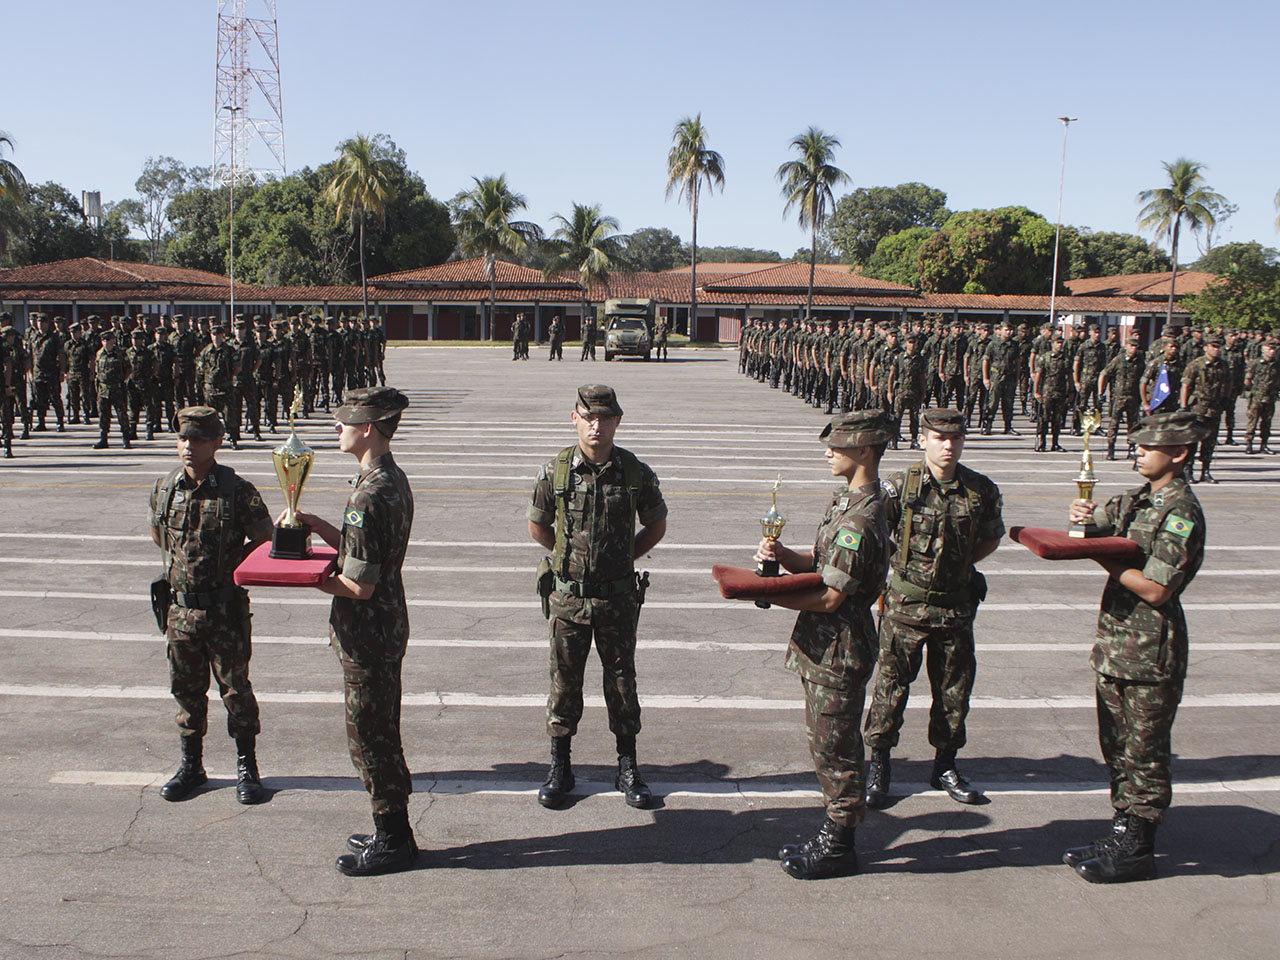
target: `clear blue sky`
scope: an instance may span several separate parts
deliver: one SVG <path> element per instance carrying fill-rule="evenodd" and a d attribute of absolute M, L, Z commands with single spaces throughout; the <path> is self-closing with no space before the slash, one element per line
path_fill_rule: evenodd
<path fill-rule="evenodd" d="M 287 157 L 291 169 L 328 162 L 338 142 L 356 132 L 389 133 L 440 200 L 470 185 L 470 176 L 502 172 L 529 201 L 529 218 L 544 225 L 575 202 L 599 203 L 628 230 L 663 225 L 689 239 L 689 212 L 664 194 L 666 153 L 675 121 L 699 111 L 726 164 L 726 189 L 703 203 L 699 242 L 765 247 L 789 254 L 808 240 L 793 220 L 784 220 L 774 170 L 789 157 L 789 139 L 813 123 L 842 139 L 837 161 L 857 187 L 919 180 L 947 191 L 951 209 L 1021 204 L 1054 218 L 1064 112 L 1080 119 L 1070 130 L 1063 220 L 1098 230 L 1135 231 L 1136 193 L 1162 183 L 1161 162 L 1185 156 L 1208 164 L 1208 182 L 1240 207 L 1222 239 L 1278 245 L 1273 199 L 1280 184 L 1280 129 L 1276 121 L 1278 6 L 1271 0 L 1051 3 L 935 0 L 911 3 L 827 2 L 489 2 L 278 0 Z M 32 182 L 56 180 L 71 190 L 101 189 L 104 201 L 126 198 L 147 156 L 172 155 L 190 165 L 208 165 L 212 154 L 216 0 L 12 3 L 6 15 L 6 88 L 0 124 L 17 142 L 12 158 Z"/>

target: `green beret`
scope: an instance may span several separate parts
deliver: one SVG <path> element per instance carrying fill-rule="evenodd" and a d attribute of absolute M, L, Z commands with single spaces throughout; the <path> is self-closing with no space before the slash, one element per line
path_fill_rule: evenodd
<path fill-rule="evenodd" d="M 888 442 L 894 437 L 888 416 L 882 411 L 863 410 L 842 414 L 832 418 L 822 431 L 819 438 L 825 441 L 828 447 L 840 448 L 865 446 Z"/>
<path fill-rule="evenodd" d="M 616 394 L 613 388 L 600 384 L 587 384 L 578 388 L 577 397 L 577 406 L 584 409 L 586 413 L 601 416 L 620 416 L 624 413 L 617 400 Z"/>
<path fill-rule="evenodd" d="M 948 435 L 965 435 L 967 427 L 966 419 L 963 413 L 958 410 L 950 408 L 935 408 L 921 412 L 921 428 Z"/>
<path fill-rule="evenodd" d="M 398 415 L 409 405 L 408 398 L 396 388 L 388 386 L 381 386 L 348 390 L 345 394 L 341 405 L 337 407 L 334 413 L 335 418 L 344 424 L 362 424 L 385 420 Z"/>
<path fill-rule="evenodd" d="M 1132 442 L 1146 446 L 1178 445 L 1195 443 L 1208 438 L 1214 430 L 1213 426 L 1191 411 L 1180 410 L 1175 412 L 1151 414 L 1143 419 L 1139 428 L 1129 436 Z"/>
<path fill-rule="evenodd" d="M 221 438 L 224 433 L 223 423 L 218 413 L 214 408 L 206 406 L 190 406 L 179 410 L 176 416 L 178 437 L 214 440 Z"/>

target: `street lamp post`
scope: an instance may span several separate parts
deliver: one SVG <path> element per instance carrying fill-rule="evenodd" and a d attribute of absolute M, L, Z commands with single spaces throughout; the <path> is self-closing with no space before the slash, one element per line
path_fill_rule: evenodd
<path fill-rule="evenodd" d="M 1056 293 L 1058 277 L 1059 248 L 1061 231 L 1063 187 L 1065 171 L 1065 163 L 1067 136 L 1070 122 L 1075 122 L 1078 118 L 1062 116 L 1057 119 L 1063 123 L 1063 139 L 1055 236 L 1049 318 L 1051 325 L 1056 327 L 1057 320 L 1056 313 Z"/>
<path fill-rule="evenodd" d="M 235 148 L 237 137 L 237 115 L 244 107 L 227 105 L 221 109 L 231 112 L 232 117 L 231 130 L 231 148 L 230 152 L 231 162 L 229 177 L 229 269 L 230 288 L 229 322 L 234 322 L 235 313 L 234 260 L 234 187 L 237 174 L 235 156 Z"/>

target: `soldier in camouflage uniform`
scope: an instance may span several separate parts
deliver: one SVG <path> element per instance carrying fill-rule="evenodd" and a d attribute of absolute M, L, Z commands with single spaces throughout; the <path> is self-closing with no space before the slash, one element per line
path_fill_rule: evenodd
<path fill-rule="evenodd" d="M 339 449 L 356 457 L 361 469 L 347 503 L 341 529 L 311 514 L 299 513 L 298 518 L 338 552 L 336 572 L 319 587 L 333 596 L 330 618 L 330 639 L 343 669 L 348 743 L 352 761 L 370 795 L 375 829 L 373 834 L 354 834 L 347 840 L 350 853 L 337 858 L 336 869 L 348 876 L 376 875 L 412 868 L 418 853 L 407 810 L 413 782 L 403 751 L 400 728 L 402 662 L 409 640 L 409 619 L 401 571 L 414 517 L 414 499 L 406 475 L 393 458 L 390 443 L 409 400 L 395 388 L 382 386 L 349 391 L 336 411 Z"/>
<path fill-rule="evenodd" d="M 1130 449 L 1134 445 L 1131 438 L 1138 426 L 1141 415 L 1140 381 L 1144 370 L 1144 362 L 1139 350 L 1141 338 L 1132 334 L 1127 340 L 1123 352 L 1114 357 L 1099 374 L 1096 389 L 1098 396 L 1108 392 L 1110 403 L 1108 428 L 1106 433 L 1108 449 L 1106 459 L 1115 460 L 1115 449 L 1121 421 L 1125 422 Z"/>
<path fill-rule="evenodd" d="M 217 410 L 229 430 L 231 449 L 238 449 L 239 437 L 239 406 L 233 383 L 238 372 L 235 349 L 226 341 L 227 329 L 221 323 L 211 327 L 212 342 L 200 353 L 199 364 L 203 378 L 203 393 L 207 405 Z"/>
<path fill-rule="evenodd" d="M 1082 878 L 1095 883 L 1153 879 L 1155 875 L 1154 834 L 1171 800 L 1171 729 L 1181 697 L 1188 662 L 1188 630 L 1180 599 L 1204 560 L 1206 525 L 1200 503 L 1182 474 L 1190 467 L 1194 445 L 1208 436 L 1209 427 L 1191 411 L 1148 416 L 1133 437 L 1138 445 L 1138 470 L 1148 483 L 1109 499 L 1097 521 L 1105 534 L 1128 537 L 1143 549 L 1140 560 L 1097 559 L 1109 576 L 1103 593 L 1095 643 L 1090 660 L 1094 671 L 1100 746 L 1111 777 L 1112 832 L 1094 843 L 1066 851 L 1063 858 Z M 1076 499 L 1068 512 L 1072 522 L 1086 522 L 1096 517 L 1097 503 Z"/>
<path fill-rule="evenodd" d="M 1017 383 L 1017 367 L 1021 352 L 1020 346 L 1012 337 L 1012 329 L 1007 321 L 1000 324 L 997 338 L 990 341 L 981 359 L 983 385 L 987 393 L 987 401 L 981 431 L 989 436 L 994 429 L 994 423 L 997 412 L 1002 415 L 1005 435 L 1018 435 L 1012 426 L 1013 412 Z"/>
<path fill-rule="evenodd" d="M 549 350 L 548 361 L 558 360 L 563 361 L 563 351 L 564 329 L 563 321 L 560 315 L 556 314 L 551 319 L 548 332 Z M 665 348 L 665 333 L 663 333 L 663 341 L 659 351 L 659 359 L 663 359 L 662 352 Z M 666 330 L 660 322 L 659 329 Z M 657 335 L 655 330 L 655 342 Z"/>
<path fill-rule="evenodd" d="M 1052 452 L 1065 452 L 1059 441 L 1067 410 L 1071 363 L 1065 349 L 1062 332 L 1054 332 L 1050 352 L 1039 357 L 1034 378 L 1035 397 L 1041 406 L 1037 432 L 1036 452 L 1045 452 L 1048 447 L 1048 434 L 1052 435 Z"/>
<path fill-rule="evenodd" d="M 596 321 L 594 315 L 589 315 L 583 319 L 581 326 L 582 348 L 579 360 L 584 362 L 589 357 L 592 361 L 596 361 Z"/>
<path fill-rule="evenodd" d="M 258 387 L 258 370 L 262 357 L 253 332 L 243 319 L 236 322 L 235 332 L 236 339 L 233 345 L 237 372 L 233 381 L 237 406 L 237 421 L 247 426 L 246 432 L 251 431 L 256 440 L 261 440 L 261 399 Z"/>
<path fill-rule="evenodd" d="M 898 355 L 889 370 L 888 397 L 892 412 L 894 430 L 891 439 L 893 449 L 898 449 L 904 415 L 909 419 L 910 439 L 910 449 L 919 449 L 918 440 L 920 421 L 920 408 L 925 396 L 928 369 L 926 359 L 919 352 L 919 336 L 913 333 L 906 336 L 902 353 Z"/>
<path fill-rule="evenodd" d="M 1280 345 L 1280 341 L 1271 338 L 1261 345 L 1258 357 L 1250 360 L 1245 380 L 1248 405 L 1248 421 L 1246 433 L 1247 454 L 1253 455 L 1255 430 L 1260 434 L 1260 453 L 1269 454 L 1273 452 L 1268 445 L 1277 397 L 1280 392 L 1280 363 L 1277 359 L 1277 349 Z"/>
<path fill-rule="evenodd" d="M 62 342 L 51 318 L 41 314 L 39 321 L 39 329 L 31 344 L 31 351 L 33 378 L 33 412 L 37 420 L 36 431 L 46 431 L 46 411 L 51 404 L 56 415 L 58 432 L 64 432 L 65 413 L 61 396 L 61 383 L 66 374 L 67 360 Z"/>
<path fill-rule="evenodd" d="M 113 410 L 116 414 L 124 448 L 129 449 L 131 445 L 131 428 L 128 413 L 126 381 L 129 375 L 130 367 L 125 351 L 117 345 L 117 334 L 113 328 L 107 328 L 102 335 L 103 346 L 96 355 L 94 363 L 100 437 L 93 449 L 104 449 L 108 447 L 108 436 L 111 414 Z"/>
<path fill-rule="evenodd" d="M 258 705 L 248 676 L 251 653 L 250 605 L 246 591 L 232 582 L 235 569 L 245 556 L 273 535 L 270 515 L 254 485 L 215 460 L 225 430 L 217 412 L 208 406 L 184 407 L 178 414 L 177 451 L 182 464 L 156 482 L 149 500 L 150 536 L 164 553 L 165 579 L 172 594 L 165 627 L 171 691 L 178 705 L 177 721 L 183 754 L 178 771 L 161 789 L 161 796 L 168 801 L 181 801 L 207 781 L 202 761 L 202 740 L 207 731 L 208 693 L 211 670 L 226 710 L 228 733 L 235 740 L 237 755 L 237 801 L 253 805 L 266 799 L 257 768 L 255 741 L 260 729 Z"/>
<path fill-rule="evenodd" d="M 1085 410 L 1101 409 L 1098 376 L 1108 362 L 1106 345 L 1102 342 L 1099 327 L 1090 324 L 1087 339 L 1077 348 L 1073 364 L 1073 376 L 1078 408 Z"/>
<path fill-rule="evenodd" d="M 1162 371 L 1166 374 L 1170 391 L 1166 399 L 1157 405 L 1158 412 L 1171 412 L 1178 407 L 1183 366 L 1179 352 L 1177 341 L 1171 337 L 1167 336 L 1155 342 L 1151 348 L 1152 357 L 1149 361 L 1140 383 L 1144 411 L 1150 412 Z"/>
<path fill-rule="evenodd" d="M 1222 355 L 1223 338 L 1216 333 L 1203 338 L 1203 355 L 1191 362 L 1185 369 L 1180 388 L 1180 405 L 1204 419 L 1209 429 L 1207 436 L 1199 443 L 1198 451 L 1201 468 L 1199 481 L 1217 483 L 1210 470 L 1212 457 L 1216 444 L 1221 415 L 1230 395 L 1232 370 Z"/>
<path fill-rule="evenodd" d="M 132 332 L 132 345 L 126 352 L 130 367 L 127 391 L 132 432 L 131 439 L 137 441 L 139 425 L 145 420 L 146 426 L 145 440 L 153 440 L 158 418 L 158 411 L 153 418 L 154 396 L 156 391 L 154 373 L 154 361 L 146 341 L 147 335 L 145 328 L 137 327 Z"/>
<path fill-rule="evenodd" d="M 866 725 L 866 740 L 872 751 L 866 803 L 875 809 L 888 805 L 890 780 L 890 750 L 897 744 L 910 689 L 926 656 L 932 695 L 928 736 L 936 751 L 930 784 L 961 803 L 976 804 L 984 799 L 956 769 L 956 754 L 966 743 L 965 722 L 976 671 L 973 623 L 987 584 L 974 565 L 995 551 L 1004 532 L 1001 491 L 990 479 L 960 464 L 965 438 L 965 417 L 959 410 L 943 408 L 924 413 L 921 438 L 925 459 L 883 481 L 889 525 L 897 543 L 880 626 L 880 655 L 875 690 Z"/>
<path fill-rule="evenodd" d="M 293 350 L 293 344 L 287 332 L 287 322 L 278 319 L 271 324 L 274 335 L 268 344 L 272 361 L 272 368 L 270 372 L 273 399 L 269 401 L 268 420 L 274 430 L 277 423 L 277 405 L 281 417 L 286 419 L 294 397 L 297 371 L 297 360 Z"/>
<path fill-rule="evenodd" d="M 527 514 L 530 536 L 552 553 L 554 587 L 549 596 L 551 686 L 547 706 L 547 730 L 551 738 L 552 766 L 537 798 L 544 807 L 558 807 L 575 785 L 570 762 L 572 740 L 583 711 L 583 676 L 593 637 L 602 665 L 610 730 L 615 734 L 618 760 L 615 785 L 632 807 L 648 807 L 652 797 L 637 768 L 636 737 L 641 728 L 635 669 L 636 627 L 643 594 L 635 572 L 635 558 L 646 554 L 665 536 L 667 509 L 655 473 L 631 453 L 613 444 L 622 413 L 613 389 L 590 383 L 579 388 L 571 416 L 579 441 L 539 468 Z"/>
<path fill-rule="evenodd" d="M 1227 362 L 1231 372 L 1231 378 L 1227 397 L 1224 404 L 1224 422 L 1226 434 L 1223 445 L 1238 445 L 1238 441 L 1234 438 L 1236 408 L 1237 402 L 1244 391 L 1245 379 L 1247 371 L 1247 338 L 1245 334 L 1229 328 L 1223 333 L 1224 341 L 1223 359 Z"/>
<path fill-rule="evenodd" d="M 964 359 L 964 379 L 966 387 L 966 398 L 963 407 L 966 418 L 966 428 L 971 424 L 973 410 L 976 405 L 979 412 L 980 427 L 988 404 L 988 394 L 982 378 L 982 370 L 985 354 L 991 342 L 991 325 L 986 323 L 977 324 L 975 335 L 969 341 L 968 350 Z"/>
<path fill-rule="evenodd" d="M 310 390 L 312 409 L 322 401 L 326 413 L 330 411 L 330 354 L 327 331 L 323 319 L 317 316 L 312 318 L 309 335 L 312 366 Z"/>
<path fill-rule="evenodd" d="M 3 444 L 4 458 L 9 459 L 14 457 L 12 449 L 16 386 L 15 361 L 13 346 L 18 340 L 16 331 L 11 325 L 0 326 L 0 440 Z"/>
<path fill-rule="evenodd" d="M 290 318 L 288 338 L 295 361 L 295 370 L 294 393 L 299 386 L 303 391 L 303 401 L 302 416 L 307 417 L 315 408 L 314 397 L 311 391 L 313 358 L 311 351 L 311 341 L 303 327 L 301 315 Z M 292 392 L 288 400 L 291 406 L 293 397 Z"/>
<path fill-rule="evenodd" d="M 154 342 L 149 346 L 152 356 L 156 389 L 153 400 L 156 417 L 157 429 L 172 428 L 176 412 L 175 403 L 175 381 L 177 369 L 177 355 L 170 338 L 172 330 L 166 323 L 156 327 Z"/>
<path fill-rule="evenodd" d="M 854 830 L 865 814 L 864 748 L 859 728 L 867 684 L 876 658 L 876 631 L 870 608 L 883 589 L 891 545 L 878 469 L 887 441 L 895 434 L 892 425 L 881 411 L 861 411 L 836 416 L 819 435 L 828 445 L 826 458 L 833 474 L 842 480 L 821 522 L 812 549 L 799 552 L 767 538 L 761 540 L 755 557 L 759 561 L 777 560 L 789 572 L 818 572 L 824 582 L 806 593 L 771 597 L 772 603 L 799 611 L 787 649 L 786 665 L 801 677 L 805 696 L 808 742 L 825 803 L 825 818 L 816 835 L 803 843 L 785 845 L 778 851 L 784 871 L 804 880 L 857 873 Z"/>
<path fill-rule="evenodd" d="M 69 326 L 70 337 L 65 346 L 67 362 L 67 411 L 69 424 L 76 424 L 92 422 L 93 410 L 93 393 L 90 386 L 93 380 L 92 364 L 94 353 L 90 339 L 84 335 L 83 325 L 77 320 Z"/>

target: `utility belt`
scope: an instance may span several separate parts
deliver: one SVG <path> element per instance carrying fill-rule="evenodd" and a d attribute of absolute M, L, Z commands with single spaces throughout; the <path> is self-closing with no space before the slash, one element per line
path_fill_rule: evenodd
<path fill-rule="evenodd" d="M 246 591 L 241 587 L 233 585 L 209 591 L 197 592 L 172 591 L 172 602 L 177 605 L 191 609 L 209 609 L 224 601 L 240 598 L 246 596 Z"/>
<path fill-rule="evenodd" d="M 610 581 L 578 581 L 566 580 L 556 575 L 554 581 L 556 590 L 574 597 L 592 599 L 606 599 L 616 596 L 632 593 L 636 590 L 636 577 L 634 573 L 625 577 Z"/>
<path fill-rule="evenodd" d="M 914 602 L 924 602 L 933 606 L 946 607 L 954 607 L 974 601 L 981 601 L 986 596 L 986 582 L 984 577 L 975 571 L 972 582 L 963 588 L 947 592 L 930 590 L 907 581 L 896 573 L 891 574 L 890 587 L 906 600 Z"/>

